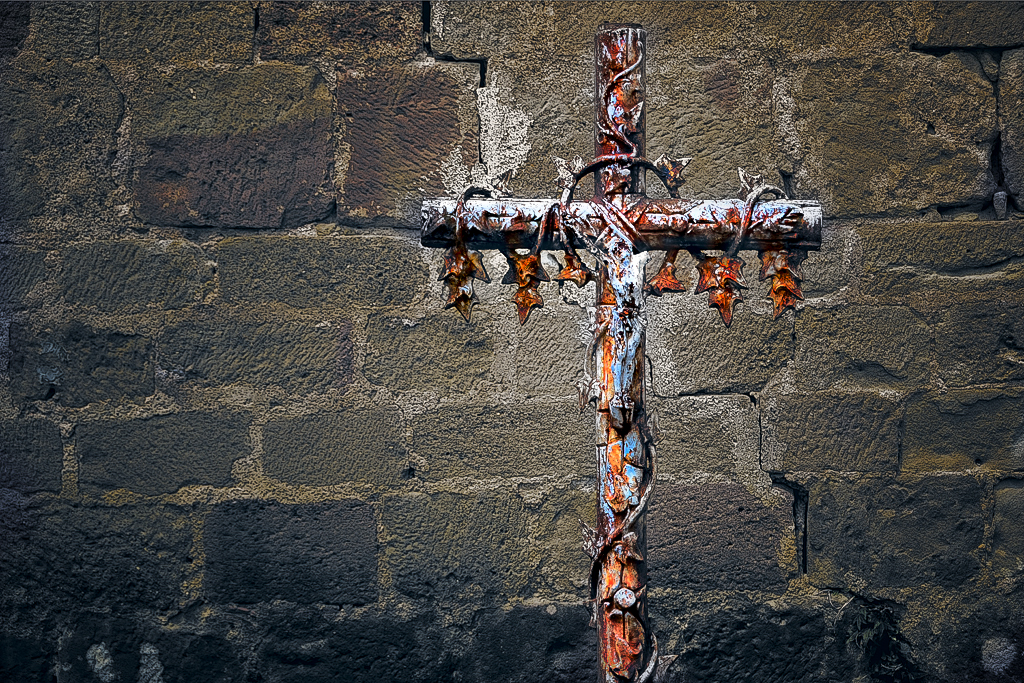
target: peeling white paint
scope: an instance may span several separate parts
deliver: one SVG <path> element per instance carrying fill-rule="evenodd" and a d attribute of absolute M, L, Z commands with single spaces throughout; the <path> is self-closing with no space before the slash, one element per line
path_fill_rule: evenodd
<path fill-rule="evenodd" d="M 514 108 L 504 102 L 497 87 L 477 88 L 477 101 L 480 119 L 480 142 L 482 159 L 490 177 L 497 177 L 509 171 L 516 172 L 525 162 L 530 151 L 529 131 L 533 121 L 523 110 Z"/>
<path fill-rule="evenodd" d="M 470 171 L 463 163 L 463 147 L 458 144 L 440 166 L 441 182 L 447 194 L 454 197 L 458 195 L 470 185 L 472 177 Z"/>

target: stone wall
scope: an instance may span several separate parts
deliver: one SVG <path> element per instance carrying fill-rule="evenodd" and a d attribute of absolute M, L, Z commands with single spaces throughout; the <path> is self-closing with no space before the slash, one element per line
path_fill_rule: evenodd
<path fill-rule="evenodd" d="M 479 163 L 495 174 L 511 170 L 518 196 L 549 196 L 555 189 L 552 157 L 592 150 L 592 35 L 602 21 L 640 22 L 649 30 L 648 150 L 693 158 L 685 190 L 701 197 L 735 196 L 740 165 L 825 206 L 824 246 L 805 263 L 805 302 L 776 320 L 747 253 L 749 290 L 728 330 L 700 294 L 650 300 L 651 394 L 662 428 L 662 465 L 650 520 L 651 612 L 663 651 L 681 654 L 670 681 L 1019 681 L 1024 674 L 1024 15 L 1022 3 L 334 4 L 330 3 L 0 3 L 0 680 L 72 682 L 591 681 L 597 652 L 585 605 L 587 569 L 576 518 L 592 519 L 595 489 L 591 418 L 575 408 L 593 291 L 544 283 L 544 306 L 520 329 L 494 253 L 471 325 L 441 306 L 440 253 L 418 246 L 418 201 L 456 191 Z"/>

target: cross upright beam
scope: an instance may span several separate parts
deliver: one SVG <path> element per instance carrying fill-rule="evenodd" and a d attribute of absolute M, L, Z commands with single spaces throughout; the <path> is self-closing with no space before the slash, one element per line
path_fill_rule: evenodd
<path fill-rule="evenodd" d="M 446 307 L 456 307 L 468 320 L 475 302 L 472 280 L 488 278 L 478 248 L 497 248 L 505 254 L 510 268 L 502 282 L 518 286 L 513 298 L 524 325 L 532 309 L 543 305 L 537 285 L 550 279 L 538 258 L 542 249 L 563 249 L 565 265 L 555 279 L 571 281 L 581 287 L 596 281 L 593 338 L 584 360 L 585 372 L 579 386 L 581 411 L 589 402 L 596 406 L 597 527 L 582 524 L 584 550 L 591 556 L 590 603 L 600 649 L 600 683 L 645 683 L 661 679 L 674 657 L 660 654 L 648 619 L 646 513 L 657 474 L 656 433 L 646 408 L 644 372 L 646 316 L 645 296 L 686 289 L 675 276 L 675 258 L 684 248 L 695 256 L 700 277 L 695 292 L 709 292 L 709 305 L 717 307 L 727 326 L 745 286 L 739 249 L 757 249 L 761 259 L 760 279 L 769 279 L 776 317 L 801 299 L 799 266 L 807 250 L 820 248 L 822 213 L 817 202 L 788 199 L 783 191 L 740 169 L 741 198 L 704 201 L 678 198 L 687 159 L 647 159 L 645 152 L 646 31 L 634 24 L 605 24 L 595 36 L 595 156 L 592 161 L 555 159 L 562 194 L 556 199 L 513 199 L 507 196 L 505 178 L 466 188 L 458 199 L 427 199 L 423 206 L 421 240 L 424 246 L 446 248 L 442 276 L 448 288 Z M 647 198 L 645 183 L 649 170 L 668 188 L 671 199 Z M 668 252 L 657 274 L 645 283 L 646 251 Z M 573 200 L 580 179 L 595 176 L 595 196 L 589 201 Z M 589 267 L 575 251 L 584 247 L 595 257 L 595 268 Z M 775 194 L 778 200 L 761 202 L 764 194 Z M 722 250 L 722 255 L 706 254 L 705 250 Z"/>

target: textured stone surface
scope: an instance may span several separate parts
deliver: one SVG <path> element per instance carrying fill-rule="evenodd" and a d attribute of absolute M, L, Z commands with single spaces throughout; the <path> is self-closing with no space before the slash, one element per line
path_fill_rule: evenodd
<path fill-rule="evenodd" d="M 50 210 L 58 214 L 87 219 L 106 205 L 114 188 L 110 167 L 115 155 L 115 135 L 124 112 L 123 99 L 106 67 L 96 61 L 74 64 L 58 59 L 46 61 L 32 54 L 24 54 L 5 68 L 0 80 L 0 203 L 5 221 L 22 221 Z"/>
<path fill-rule="evenodd" d="M 927 325 L 905 307 L 881 307 L 851 306 L 834 309 L 805 309 L 797 320 L 795 328 L 796 343 L 795 366 L 802 380 L 815 387 L 823 389 L 838 384 L 849 384 L 854 386 L 919 385 L 927 381 L 930 333 Z"/>
<path fill-rule="evenodd" d="M 15 56 L 29 34 L 31 9 L 32 2 L 7 2 L 0 5 L 0 57 L 10 57 Z"/>
<path fill-rule="evenodd" d="M 313 486 L 335 485 L 346 482 L 366 482 L 384 485 L 394 485 L 416 474 L 402 443 L 402 428 L 400 412 L 392 408 L 356 409 L 271 420 L 263 429 L 263 470 L 267 476 L 289 484 Z"/>
<path fill-rule="evenodd" d="M 761 463 L 763 468 L 773 471 L 819 471 L 896 472 L 900 464 L 900 431 L 903 409 L 901 402 L 893 396 L 877 392 L 818 392 L 762 396 L 761 407 Z"/>
<path fill-rule="evenodd" d="M 334 200 L 330 179 L 333 151 L 331 140 L 331 96 L 326 83 L 314 68 L 280 64 L 266 64 L 229 70 L 207 68 L 144 72 L 130 94 L 133 141 L 147 150 L 134 183 L 136 216 L 143 222 L 166 226 L 199 226 L 257 228 L 294 227 L 327 217 Z"/>
<path fill-rule="evenodd" d="M 545 316 L 532 314 L 526 326 L 519 326 L 515 361 L 516 383 L 520 391 L 527 396 L 549 395 L 560 396 L 577 395 L 576 380 L 582 373 L 586 344 L 581 337 L 580 328 L 586 318 L 577 311 L 569 311 L 569 315 L 560 315 Z M 509 306 L 502 301 L 503 306 L 488 305 L 489 311 L 497 318 L 515 315 Z"/>
<path fill-rule="evenodd" d="M 60 492 L 63 448 L 58 427 L 50 421 L 37 420 L 0 421 L 0 487 L 13 489 L 24 494 L 40 491 Z"/>
<path fill-rule="evenodd" d="M 420 3 L 408 2 L 383 4 L 370 2 L 323 3 L 260 2 L 256 40 L 260 56 L 264 60 L 276 60 L 306 64 L 328 61 L 347 68 L 369 63 L 396 62 L 410 59 L 423 48 L 421 8 Z"/>
<path fill-rule="evenodd" d="M 46 644 L 31 638 L 23 638 L 6 634 L 0 634 L 0 675 L 4 680 L 15 681 L 51 681 L 49 671 L 53 665 L 49 650 Z"/>
<path fill-rule="evenodd" d="M 24 308 L 24 300 L 26 296 L 38 282 L 46 277 L 45 252 L 9 245 L 0 245 L 0 308 Z"/>
<path fill-rule="evenodd" d="M 1019 521 L 1024 518 L 1024 486 L 1020 480 L 1005 481 L 996 491 L 995 500 L 993 550 L 993 562 L 998 567 L 1017 569 L 1024 558 L 1024 529 Z"/>
<path fill-rule="evenodd" d="M 696 486 L 669 484 L 658 486 L 648 522 L 648 551 L 650 580 L 654 586 L 684 586 L 690 590 L 784 590 L 790 573 L 796 571 L 795 552 L 784 558 L 780 556 L 780 549 L 787 544 L 792 548 L 794 535 L 791 497 L 777 507 L 768 507 L 738 484 L 711 484 Z"/>
<path fill-rule="evenodd" d="M 407 304 L 416 300 L 429 277 L 417 247 L 410 241 L 384 237 L 300 238 L 258 237 L 240 237 L 221 241 L 213 252 L 218 263 L 222 295 L 229 301 L 260 303 L 276 301 L 298 308 L 347 305 L 356 306 L 393 306 Z"/>
<path fill-rule="evenodd" d="M 593 429 L 589 421 L 579 417 L 576 400 L 547 404 L 535 403 L 510 406 L 488 406 L 438 409 L 420 414 L 410 420 L 412 450 L 426 461 L 427 468 L 422 476 L 430 480 L 467 476 L 483 479 L 514 476 L 585 476 L 591 473 L 593 457 Z"/>
<path fill-rule="evenodd" d="M 192 62 L 203 60 L 218 63 L 248 63 L 253 53 L 254 8 L 247 2 L 178 2 L 174 3 L 152 2 L 123 3 L 119 2 L 105 2 L 100 6 L 99 51 L 101 57 L 114 60 Z"/>
<path fill-rule="evenodd" d="M 178 309 L 193 303 L 205 282 L 212 278 L 202 250 L 192 243 L 182 240 L 157 240 L 159 241 L 100 242 L 72 247 L 64 252 L 58 282 L 65 300 L 69 303 L 95 307 L 103 311 L 123 310 L 136 312 L 151 308 L 164 309 Z"/>
<path fill-rule="evenodd" d="M 810 487 L 808 509 L 808 575 L 815 586 L 855 590 L 920 586 L 925 583 L 954 588 L 970 579 L 979 568 L 978 548 L 982 541 L 985 519 L 982 507 L 982 488 L 974 478 L 960 476 L 929 476 L 899 479 L 823 479 Z"/>
<path fill-rule="evenodd" d="M 1004 52 L 1000 64 L 1000 121 L 1002 164 L 1006 187 L 1016 198 L 1018 209 L 1024 209 L 1024 140 L 1024 48 Z"/>
<path fill-rule="evenodd" d="M 965 389 L 939 393 L 924 393 L 908 403 L 902 458 L 903 468 L 908 471 L 951 471 L 969 469 L 979 466 L 997 470 L 1024 470 L 1024 448 L 1020 438 L 1024 427 L 1024 390 L 1017 388 L 1001 389 Z"/>
<path fill-rule="evenodd" d="M 152 341 L 142 336 L 99 329 L 75 321 L 35 333 L 21 325 L 12 325 L 10 333 L 11 360 L 10 367 L 12 397 L 17 405 L 36 400 L 54 400 L 65 406 L 80 407 L 95 401 L 133 399 L 151 395 L 155 387 Z"/>
<path fill-rule="evenodd" d="M 208 515 L 204 534 L 206 553 L 206 591 L 215 602 L 251 603 L 281 600 L 300 603 L 363 604 L 375 601 L 377 594 L 377 534 L 372 507 L 356 501 L 341 501 L 313 504 L 291 505 L 255 500 L 229 502 L 217 505 Z"/>
<path fill-rule="evenodd" d="M 757 461 L 759 444 L 757 408 L 747 395 L 685 397 L 656 401 L 648 410 L 656 410 L 661 438 L 657 443 L 659 475 L 678 475 L 695 472 L 718 472 L 731 475 L 737 466 L 746 461 Z"/>
<path fill-rule="evenodd" d="M 277 385 L 291 392 L 320 392 L 344 388 L 353 378 L 353 348 L 350 323 L 343 319 L 296 322 L 250 318 L 245 311 L 211 311 L 206 315 L 192 317 L 178 325 L 166 328 L 159 341 L 161 369 L 170 382 L 193 381 L 204 386 L 226 385 L 241 382 L 258 387 Z"/>
<path fill-rule="evenodd" d="M 444 187 L 445 174 L 474 165 L 478 158 L 477 118 L 475 88 L 479 85 L 479 65 L 472 63 L 431 62 L 413 62 L 399 67 L 338 70 L 337 116 L 341 129 L 337 175 L 335 179 L 339 194 L 338 213 L 352 223 L 419 227 L 419 203 L 422 198 L 465 189 Z"/>
<path fill-rule="evenodd" d="M 935 325 L 935 345 L 938 364 L 937 375 L 948 385 L 954 386 L 1018 380 L 1024 377 L 1024 302 L 1018 304 L 993 301 L 979 306 L 975 303 L 953 306 L 941 312 Z"/>
<path fill-rule="evenodd" d="M 390 541 L 383 549 L 382 561 L 388 567 L 395 589 L 406 596 L 451 601 L 466 600 L 492 602 L 515 588 L 523 579 L 525 550 L 519 542 L 526 528 L 522 503 L 504 492 L 487 493 L 465 494 L 440 493 L 431 495 L 420 493 L 387 496 L 383 502 L 382 525 Z"/>
<path fill-rule="evenodd" d="M 225 486 L 232 482 L 231 469 L 232 461 L 249 455 L 248 428 L 252 415 L 242 412 L 180 413 L 124 422 L 90 422 L 77 426 L 76 435 L 80 486 L 93 490 L 106 490 L 124 488 L 145 495 L 172 493 L 183 487 L 192 485 Z"/>
<path fill-rule="evenodd" d="M 94 2 L 38 2 L 32 3 L 32 34 L 31 49 L 45 59 L 61 58 L 71 60 L 87 59 L 97 55 L 99 46 L 99 27 L 100 5 Z"/>
<path fill-rule="evenodd" d="M 386 386 L 394 390 L 431 389 L 448 393 L 477 393 L 490 376 L 495 349 L 494 334 L 488 318 L 479 312 L 475 315 L 471 324 L 467 324 L 462 318 L 446 310 L 427 318 L 416 320 L 374 315 L 368 320 L 367 339 L 367 358 L 363 371 L 370 383 Z"/>
<path fill-rule="evenodd" d="M 928 2 L 917 5 L 914 9 L 917 21 L 916 44 L 923 47 L 986 47 L 1019 46 L 1024 32 L 1024 4 L 1017 2 L 996 3 L 991 5 L 974 2 Z"/>

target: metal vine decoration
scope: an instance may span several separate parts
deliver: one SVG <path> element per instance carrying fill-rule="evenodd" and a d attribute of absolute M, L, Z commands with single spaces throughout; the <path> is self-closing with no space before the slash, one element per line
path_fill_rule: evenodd
<path fill-rule="evenodd" d="M 599 642 L 602 683 L 646 683 L 661 680 L 675 656 L 661 655 L 648 619 L 646 514 L 657 475 L 656 426 L 645 405 L 646 297 L 688 290 L 676 273 L 678 253 L 685 249 L 695 257 L 698 276 L 695 293 L 708 293 L 709 307 L 716 307 L 728 328 L 746 285 L 740 249 L 757 249 L 761 258 L 760 280 L 771 279 L 770 293 L 776 318 L 802 298 L 800 264 L 808 250 L 820 247 L 821 213 L 818 203 L 789 199 L 782 190 L 740 169 L 740 199 L 682 200 L 678 194 L 689 158 L 645 158 L 645 31 L 631 25 L 603 25 L 595 38 L 595 157 L 591 160 L 554 158 L 561 193 L 559 199 L 511 199 L 508 176 L 466 189 L 457 200 L 426 200 L 423 207 L 422 244 L 446 248 L 441 278 L 447 285 L 446 307 L 454 307 L 469 321 L 476 300 L 472 280 L 489 281 L 480 253 L 469 246 L 500 249 L 510 266 L 502 281 L 518 288 L 512 298 L 523 325 L 533 309 L 544 305 L 538 285 L 551 279 L 539 261 L 542 249 L 561 249 L 565 264 L 554 279 L 582 287 L 594 280 L 598 289 L 591 337 L 579 386 L 581 411 L 589 404 L 595 404 L 598 474 L 596 526 L 581 523 L 584 550 L 591 558 L 589 603 Z M 670 199 L 649 199 L 645 193 L 645 171 L 653 172 L 669 193 Z M 593 175 L 596 193 L 590 201 L 574 201 L 573 195 L 582 178 Z M 656 274 L 645 283 L 646 251 L 667 252 Z M 596 261 L 593 269 L 579 256 L 577 249 L 586 249 Z"/>

